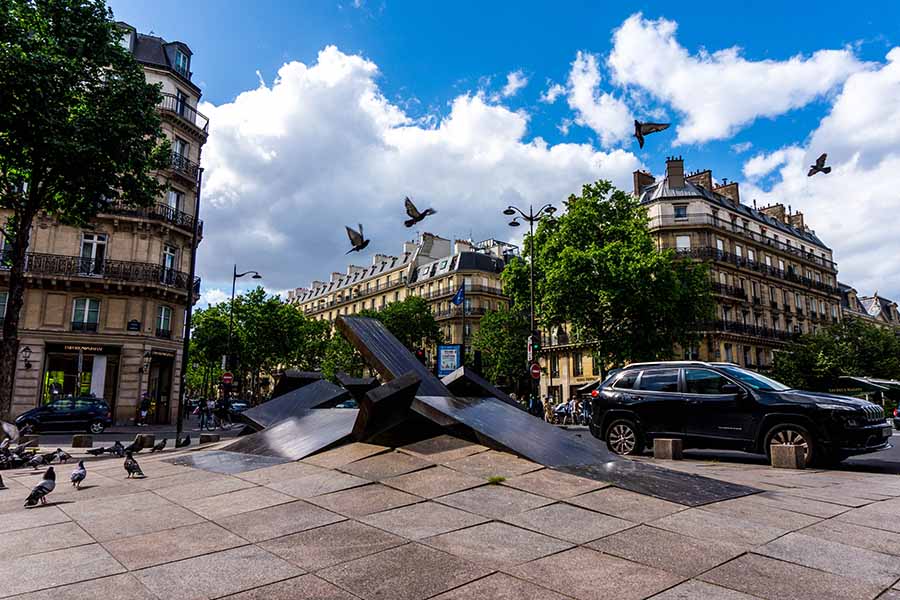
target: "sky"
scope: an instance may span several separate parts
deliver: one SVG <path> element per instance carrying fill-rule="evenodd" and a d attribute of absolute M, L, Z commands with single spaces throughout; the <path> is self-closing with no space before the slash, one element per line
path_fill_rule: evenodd
<path fill-rule="evenodd" d="M 201 212 L 206 226 L 198 257 L 204 305 L 228 298 L 232 265 L 261 272 L 263 286 L 274 293 L 308 285 L 352 264 L 369 265 L 375 253 L 396 254 L 418 231 L 404 228 L 403 197 L 439 211 L 421 229 L 449 238 L 520 240 L 500 212 L 508 205 L 557 204 L 588 182 L 605 178 L 630 191 L 635 168 L 662 174 L 667 156 L 683 155 L 686 170 L 711 169 L 716 180 L 739 181 L 744 202 L 781 202 L 805 213 L 807 223 L 834 252 L 840 279 L 866 295 L 874 293 L 900 300 L 900 236 L 896 222 L 900 209 L 900 2 L 843 3 L 659 2 L 626 3 L 584 2 L 401 2 L 396 0 L 282 1 L 195 0 L 189 4 L 167 0 L 110 0 L 116 18 L 169 40 L 186 42 L 192 49 L 193 80 L 204 90 L 200 108 L 210 119 L 210 136 L 203 150 L 204 181 Z M 672 122 L 669 130 L 649 136 L 642 151 L 631 136 L 633 119 Z M 343 225 L 362 223 L 372 242 L 362 255 L 344 256 L 349 245 Z M 807 178 L 807 168 L 821 152 L 828 152 L 832 174 Z"/>

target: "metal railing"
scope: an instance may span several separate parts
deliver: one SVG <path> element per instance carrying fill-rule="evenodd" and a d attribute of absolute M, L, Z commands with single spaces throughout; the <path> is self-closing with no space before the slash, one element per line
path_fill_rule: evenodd
<path fill-rule="evenodd" d="M 171 166 L 172 170 L 186 178 L 193 181 L 195 184 L 199 181 L 200 165 L 192 161 L 183 155 L 177 152 L 173 152 Z"/>
<path fill-rule="evenodd" d="M 437 320 L 447 319 L 457 317 L 462 317 L 463 313 L 462 308 L 452 308 L 454 309 L 446 310 L 434 311 L 434 315 Z M 465 310 L 465 317 L 474 316 L 482 316 L 487 313 L 487 309 L 483 307 L 471 307 Z"/>
<path fill-rule="evenodd" d="M 171 207 L 164 203 L 158 203 L 150 207 L 144 207 L 130 206 L 123 203 L 115 203 L 110 205 L 101 212 L 108 214 L 113 214 L 158 221 L 169 223 L 184 230 L 193 231 L 194 221 L 194 216 Z M 203 223 L 201 220 L 198 227 L 202 231 Z"/>
<path fill-rule="evenodd" d="M 98 323 L 92 322 L 73 321 L 71 324 L 72 331 L 95 333 L 98 331 Z"/>
<path fill-rule="evenodd" d="M 497 287 L 478 285 L 467 285 L 465 288 L 465 294 L 490 294 L 505 297 L 501 288 Z M 459 287 L 450 287 L 417 294 L 424 299 L 432 299 L 442 297 L 455 295 L 459 291 Z"/>
<path fill-rule="evenodd" d="M 717 282 L 713 282 L 711 287 L 713 292 L 718 294 L 746 300 L 747 298 L 746 293 L 742 288 L 728 285 Z"/>
<path fill-rule="evenodd" d="M 689 214 L 683 218 L 676 218 L 672 216 L 659 216 L 651 218 L 649 225 L 651 229 L 670 226 L 697 225 L 707 225 L 723 231 L 733 233 L 762 245 L 800 258 L 832 271 L 836 271 L 836 267 L 834 262 L 800 248 L 762 235 L 729 220 L 721 219 L 709 214 L 701 213 L 699 214 Z"/>
<path fill-rule="evenodd" d="M 156 331 L 156 337 L 162 338 L 165 339 L 170 339 L 171 337 L 171 330 L 169 329 L 161 329 L 157 328 Z"/>
<path fill-rule="evenodd" d="M 781 270 L 759 262 L 751 260 L 711 247 L 700 247 L 688 249 L 675 249 L 678 256 L 703 260 L 713 260 L 730 264 L 789 281 L 833 295 L 838 295 L 840 292 L 838 288 L 809 278 L 801 276 L 790 270 Z"/>
<path fill-rule="evenodd" d="M 208 133 L 209 119 L 184 100 L 179 98 L 175 94 L 163 93 L 163 97 L 158 107 L 161 111 L 177 115 L 178 117 L 196 127 L 205 133 Z"/>
<path fill-rule="evenodd" d="M 767 327 L 722 320 L 709 321 L 703 325 L 703 329 L 707 330 L 739 334 L 754 337 L 784 341 L 790 341 L 795 339 L 799 336 L 794 332 L 775 329 Z"/>

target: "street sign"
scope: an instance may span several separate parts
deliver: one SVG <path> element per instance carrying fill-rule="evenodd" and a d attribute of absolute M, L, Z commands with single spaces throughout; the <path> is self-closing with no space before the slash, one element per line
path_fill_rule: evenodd
<path fill-rule="evenodd" d="M 527 360 L 530 364 L 533 360 L 533 337 L 529 335 L 527 342 Z"/>
<path fill-rule="evenodd" d="M 231 385 L 233 382 L 234 378 L 232 373 L 230 372 L 225 372 L 222 376 L 222 383 L 227 385 Z"/>
<path fill-rule="evenodd" d="M 537 363 L 533 363 L 530 368 L 530 373 L 532 378 L 539 381 L 541 374 L 541 366 Z"/>

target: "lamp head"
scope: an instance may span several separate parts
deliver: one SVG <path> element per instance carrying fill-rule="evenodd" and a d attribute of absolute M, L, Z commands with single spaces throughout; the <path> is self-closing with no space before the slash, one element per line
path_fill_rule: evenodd
<path fill-rule="evenodd" d="M 262 276 L 258 273 L 254 273 L 254 276 L 253 274 L 252 279 L 262 279 Z"/>
<path fill-rule="evenodd" d="M 509 207 L 503 211 L 503 214 L 509 216 L 511 216 L 515 214 L 515 210 L 511 207 Z"/>
<path fill-rule="evenodd" d="M 549 206 L 546 210 L 547 213 L 551 215 L 553 215 L 557 210 L 555 207 L 551 206 Z"/>
<path fill-rule="evenodd" d="M 513 220 L 509 222 L 509 226 L 513 227 L 517 227 L 521 225 L 520 224 L 517 220 Z"/>

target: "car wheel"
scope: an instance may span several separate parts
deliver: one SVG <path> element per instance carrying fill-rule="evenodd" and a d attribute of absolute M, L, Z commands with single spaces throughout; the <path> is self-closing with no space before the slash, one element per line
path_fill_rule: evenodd
<path fill-rule="evenodd" d="M 807 467 L 812 465 L 817 458 L 817 454 L 816 445 L 810 432 L 802 426 L 790 424 L 774 426 L 766 436 L 765 449 L 767 456 L 771 463 L 771 445 L 789 445 L 800 446 L 804 455 L 804 463 Z"/>
<path fill-rule="evenodd" d="M 643 444 L 642 437 L 636 425 L 633 421 L 626 419 L 620 419 L 612 422 L 606 430 L 605 440 L 609 449 L 615 454 L 624 455 L 635 455 L 640 453 L 643 449 Z"/>
<path fill-rule="evenodd" d="M 90 433 L 100 435 L 105 429 L 105 424 L 101 421 L 92 421 L 89 426 L 88 430 Z"/>

